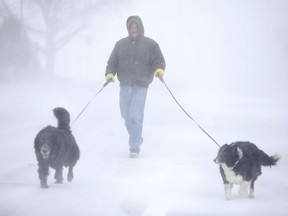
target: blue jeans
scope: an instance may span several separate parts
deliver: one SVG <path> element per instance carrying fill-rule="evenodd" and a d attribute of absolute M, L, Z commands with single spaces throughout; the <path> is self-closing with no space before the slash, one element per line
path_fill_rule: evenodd
<path fill-rule="evenodd" d="M 140 146 L 143 140 L 142 137 L 142 132 L 144 115 L 144 111 L 147 93 L 148 88 L 139 86 L 120 86 L 120 109 L 122 118 L 125 120 L 125 125 L 129 135 L 129 140 L 130 152 L 139 153 L 140 151 Z"/>

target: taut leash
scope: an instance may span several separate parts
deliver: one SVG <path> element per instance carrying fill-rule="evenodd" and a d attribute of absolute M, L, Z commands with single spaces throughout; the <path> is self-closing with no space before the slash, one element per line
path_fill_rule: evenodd
<path fill-rule="evenodd" d="M 197 121 L 193 118 L 189 114 L 181 105 L 175 97 L 171 91 L 166 83 L 163 78 L 159 78 L 162 83 L 164 83 L 165 86 L 168 91 L 174 100 L 186 115 L 201 129 L 218 147 L 221 147 L 211 135 L 209 135 L 209 133 L 205 131 Z"/>
<path fill-rule="evenodd" d="M 73 125 L 75 122 L 82 114 L 94 99 L 94 98 L 98 96 L 103 89 L 113 80 L 110 79 L 108 80 L 104 83 L 102 87 L 91 99 L 87 104 L 78 115 L 72 123 Z"/>

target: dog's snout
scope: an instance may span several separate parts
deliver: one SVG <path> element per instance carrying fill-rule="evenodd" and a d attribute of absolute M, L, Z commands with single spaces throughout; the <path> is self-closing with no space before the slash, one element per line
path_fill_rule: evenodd
<path fill-rule="evenodd" d="M 40 152 L 41 152 L 43 158 L 45 158 L 45 159 L 49 157 L 50 151 L 50 149 L 48 145 L 46 144 L 44 145 L 43 145 Z"/>
<path fill-rule="evenodd" d="M 213 160 L 216 164 L 219 164 L 219 161 L 217 157 Z"/>

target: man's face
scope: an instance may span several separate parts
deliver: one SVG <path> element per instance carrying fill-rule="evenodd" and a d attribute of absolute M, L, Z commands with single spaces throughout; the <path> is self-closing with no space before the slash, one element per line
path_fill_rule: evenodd
<path fill-rule="evenodd" d="M 136 38 L 138 34 L 138 27 L 136 23 L 132 23 L 130 26 L 130 35 L 134 38 Z"/>

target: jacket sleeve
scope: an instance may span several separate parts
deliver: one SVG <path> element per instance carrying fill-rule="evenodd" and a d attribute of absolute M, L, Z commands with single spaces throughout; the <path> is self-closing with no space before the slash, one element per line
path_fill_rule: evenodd
<path fill-rule="evenodd" d="M 151 59 L 152 69 L 154 73 L 156 69 L 161 69 L 165 70 L 166 66 L 165 60 L 160 48 L 158 44 L 155 42 L 152 48 L 151 57 Z"/>
<path fill-rule="evenodd" d="M 111 53 L 107 63 L 105 75 L 110 74 L 108 73 L 112 73 L 114 76 L 118 71 L 119 57 L 118 52 L 119 54 L 118 49 L 118 43 L 116 43 L 112 51 L 112 53 Z"/>

